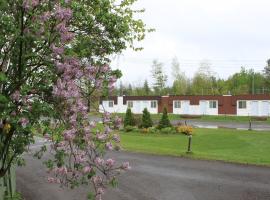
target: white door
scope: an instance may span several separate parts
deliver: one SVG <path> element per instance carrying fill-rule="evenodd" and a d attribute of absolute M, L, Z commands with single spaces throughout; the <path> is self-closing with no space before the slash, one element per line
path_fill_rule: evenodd
<path fill-rule="evenodd" d="M 207 101 L 200 101 L 200 112 L 202 113 L 199 113 L 203 115 L 207 114 Z"/>
<path fill-rule="evenodd" d="M 270 106 L 268 105 L 270 105 L 268 101 L 263 101 L 262 103 L 261 110 L 262 108 L 261 113 L 261 115 L 264 116 L 269 116 L 270 112 Z"/>
<path fill-rule="evenodd" d="M 252 101 L 251 104 L 251 116 L 259 116 L 259 102 L 257 101 Z"/>
<path fill-rule="evenodd" d="M 183 101 L 183 112 L 182 110 L 183 114 L 189 114 L 189 101 Z"/>

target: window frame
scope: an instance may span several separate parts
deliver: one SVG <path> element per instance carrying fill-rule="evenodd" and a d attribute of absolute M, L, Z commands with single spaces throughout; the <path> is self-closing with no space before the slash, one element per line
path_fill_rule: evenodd
<path fill-rule="evenodd" d="M 152 100 L 150 103 L 150 108 L 154 108 L 153 109 L 157 108 L 157 101 L 156 100 Z M 154 105 L 154 106 L 153 107 L 153 105 Z"/>
<path fill-rule="evenodd" d="M 108 106 L 109 108 L 113 108 L 114 106 L 114 101 L 110 101 L 112 100 L 108 101 Z"/>
<path fill-rule="evenodd" d="M 218 100 L 210 100 L 209 103 L 209 108 L 212 109 L 216 109 L 218 104 L 217 101 Z M 215 108 L 214 106 L 215 104 Z"/>
<path fill-rule="evenodd" d="M 239 100 L 238 103 L 238 109 L 246 109 L 247 107 L 247 101 L 245 100 Z M 245 106 L 244 108 L 243 106 L 243 102 Z M 240 105 L 241 105 L 241 106 L 240 107 Z"/>
<path fill-rule="evenodd" d="M 133 108 L 134 104 L 133 101 L 127 101 L 127 107 L 129 108 Z"/>
<path fill-rule="evenodd" d="M 174 108 L 179 109 L 181 109 L 181 104 L 182 104 L 180 100 L 175 100 L 174 103 Z"/>

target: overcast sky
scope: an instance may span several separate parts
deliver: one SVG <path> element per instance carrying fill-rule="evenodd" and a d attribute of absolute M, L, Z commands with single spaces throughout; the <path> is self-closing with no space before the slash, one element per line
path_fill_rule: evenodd
<path fill-rule="evenodd" d="M 122 83 L 142 84 L 146 78 L 151 82 L 151 74 L 150 72 L 153 59 L 157 59 L 164 64 L 164 69 L 169 76 L 171 75 L 171 61 L 173 57 L 177 57 L 180 63 L 180 68 L 188 77 L 192 77 L 202 61 L 207 59 L 212 65 L 212 70 L 216 72 L 220 78 L 226 78 L 232 74 L 240 70 L 241 66 L 252 68 L 256 71 L 262 71 L 266 64 L 266 60 L 270 57 L 270 0 L 138 0 L 135 7 L 145 8 L 146 12 L 140 16 L 148 26 L 157 30 L 153 33 L 149 33 L 144 41 L 139 44 L 145 48 L 140 52 L 135 52 L 128 50 L 116 58 L 112 64 L 113 68 L 118 68 L 122 70 L 123 74 Z"/>

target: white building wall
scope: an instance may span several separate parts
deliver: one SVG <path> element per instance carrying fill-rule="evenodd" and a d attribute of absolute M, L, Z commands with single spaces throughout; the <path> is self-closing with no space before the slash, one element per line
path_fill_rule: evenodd
<path fill-rule="evenodd" d="M 214 100 L 212 101 L 216 101 L 216 108 L 210 108 L 210 101 L 206 101 L 206 110 L 205 115 L 218 115 L 218 100 Z"/>
<path fill-rule="evenodd" d="M 176 101 L 173 101 L 173 113 L 176 114 L 186 114 L 188 115 L 190 111 L 190 101 L 183 100 L 179 102 L 181 102 L 181 108 L 176 108 L 174 107 L 175 103 L 174 102 Z"/>
<path fill-rule="evenodd" d="M 246 108 L 245 109 L 241 108 L 239 108 L 239 101 L 245 101 L 245 100 L 238 100 L 237 103 L 237 115 L 240 116 L 270 116 L 270 101 L 262 100 L 246 100 L 246 104 Z"/>
<path fill-rule="evenodd" d="M 205 100 L 201 100 L 199 103 L 199 105 L 190 105 L 190 101 L 182 100 L 181 101 L 181 108 L 176 108 L 174 107 L 175 103 L 175 101 L 173 101 L 173 113 L 176 114 L 196 115 L 218 115 L 218 102 L 217 100 L 216 108 L 210 108 L 209 102 L 211 101 Z"/>
<path fill-rule="evenodd" d="M 123 97 L 118 97 L 118 101 L 116 106 L 116 104 L 113 105 L 113 107 L 109 107 L 109 100 L 106 100 L 102 101 L 102 103 L 99 107 L 100 112 L 104 113 L 102 112 L 106 111 L 112 113 L 125 113 L 127 109 L 128 105 L 128 101 L 127 101 L 125 106 L 123 103 Z M 133 104 L 133 106 L 131 109 L 133 113 L 138 114 L 142 114 L 144 108 L 147 108 L 149 112 L 153 114 L 157 114 L 158 112 L 158 101 L 156 101 L 156 108 L 151 108 L 151 102 L 152 100 L 143 101 L 139 100 L 132 100 Z"/>
<path fill-rule="evenodd" d="M 173 113 L 176 114 L 199 115 L 218 115 L 218 100 L 216 108 L 210 108 L 209 104 L 210 100 L 201 100 L 198 105 L 190 105 L 190 101 L 185 100 L 181 100 L 181 108 L 174 108 L 174 101 L 173 104 Z M 246 100 L 246 109 L 239 109 L 239 99 L 237 102 L 237 116 L 270 116 L 270 100 Z M 99 107 L 101 112 L 106 111 L 112 113 L 125 113 L 127 109 L 127 103 L 125 106 L 123 103 L 123 97 L 118 97 L 118 103 L 113 105 L 113 107 L 109 107 L 109 101 L 105 99 Z M 151 108 L 151 100 L 141 101 L 143 100 L 134 100 L 133 105 L 132 112 L 137 114 L 141 114 L 144 108 L 147 108 L 150 113 L 154 114 L 158 114 L 158 101 L 156 101 L 156 108 Z"/>
<path fill-rule="evenodd" d="M 158 101 L 156 101 L 156 108 L 151 108 L 151 101 L 153 100 L 132 100 L 133 104 L 133 107 L 131 109 L 133 113 L 138 114 L 142 114 L 143 111 L 146 107 L 148 111 L 153 114 L 157 114 L 158 112 Z M 126 107 L 124 112 L 126 112 L 127 106 Z"/>

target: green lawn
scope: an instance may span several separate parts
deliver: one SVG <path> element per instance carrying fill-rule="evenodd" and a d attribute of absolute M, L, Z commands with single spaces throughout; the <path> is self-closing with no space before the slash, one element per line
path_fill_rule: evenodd
<path fill-rule="evenodd" d="M 182 156 L 204 159 L 222 160 L 226 161 L 262 165 L 270 165 L 270 132 L 263 132 L 222 129 L 214 130 L 216 129 L 195 129 L 195 134 L 192 140 L 192 148 L 193 154 L 186 154 L 188 140 L 186 135 L 178 134 L 173 135 L 151 134 L 145 134 L 132 132 L 126 133 L 121 133 L 122 146 L 125 150 L 129 151 L 163 155 Z"/>

